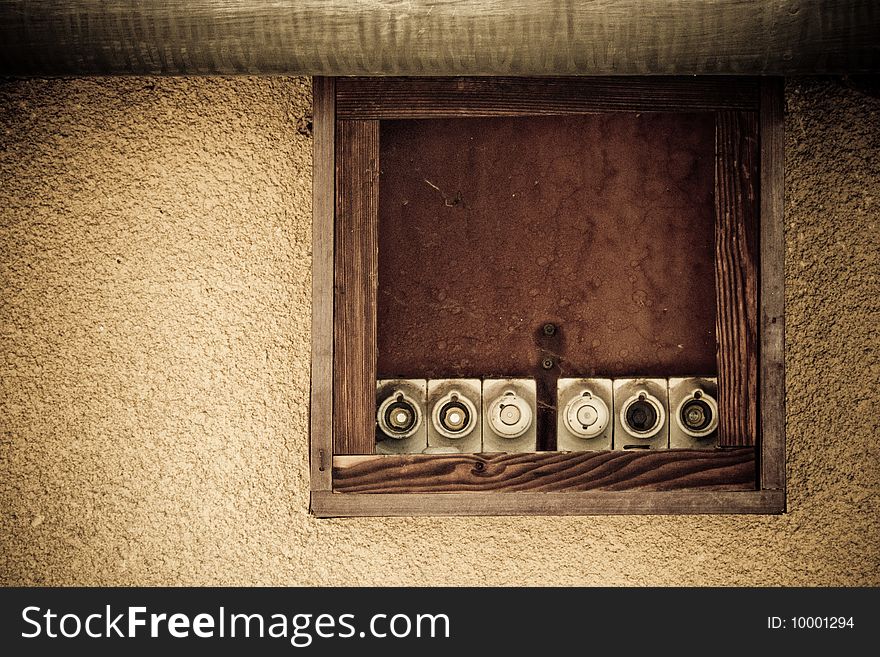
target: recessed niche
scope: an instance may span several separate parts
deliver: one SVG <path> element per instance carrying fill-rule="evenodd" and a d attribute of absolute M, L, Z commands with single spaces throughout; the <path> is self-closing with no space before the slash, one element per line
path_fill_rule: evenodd
<path fill-rule="evenodd" d="M 777 81 L 746 78 L 516 78 L 318 78 L 315 87 L 315 319 L 312 414 L 313 509 L 323 515 L 424 513 L 769 512 L 783 508 L 782 428 L 781 159 L 780 90 Z M 514 400 L 506 407 L 485 399 L 476 412 L 494 413 L 482 430 L 499 433 L 456 453 L 454 435 L 440 447 L 413 443 L 402 453 L 377 448 L 377 382 L 423 381 L 428 394 L 417 415 L 429 423 L 432 386 L 458 379 Z M 586 394 L 596 380 L 610 397 L 603 407 L 580 402 L 570 418 L 559 416 L 560 379 L 568 396 Z M 564 450 L 556 442 L 563 421 L 588 423 L 567 430 Z M 601 436 L 601 448 L 576 447 L 593 435 Z M 496 439 L 505 434 L 529 437 L 523 445 Z M 622 412 L 613 393 L 633 392 Z M 536 436 L 519 431 L 532 414 Z M 627 444 L 611 441 L 624 423 Z M 588 424 L 601 417 L 604 424 L 594 432 Z"/>

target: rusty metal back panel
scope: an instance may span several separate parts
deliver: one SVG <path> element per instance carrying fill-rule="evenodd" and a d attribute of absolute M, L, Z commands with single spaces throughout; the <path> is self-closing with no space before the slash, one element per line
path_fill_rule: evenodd
<path fill-rule="evenodd" d="M 712 113 L 618 113 L 581 116 L 382 121 L 380 131 L 378 376 L 435 377 L 546 376 L 539 363 L 548 354 L 556 360 L 555 376 L 628 375 L 666 376 L 716 373 L 714 258 L 714 119 Z M 542 326 L 549 321 L 560 327 L 554 336 L 543 335 Z"/>

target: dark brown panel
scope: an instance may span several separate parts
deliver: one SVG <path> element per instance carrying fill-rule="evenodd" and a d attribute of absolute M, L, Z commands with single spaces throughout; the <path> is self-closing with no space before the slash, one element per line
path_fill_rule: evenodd
<path fill-rule="evenodd" d="M 761 398 L 761 487 L 771 489 L 785 489 L 785 447 L 784 314 L 784 257 L 783 210 L 784 193 L 783 86 L 781 79 L 767 79 L 762 82 L 761 131 L 761 366 L 760 374 Z"/>
<path fill-rule="evenodd" d="M 556 376 L 595 375 L 609 376 L 715 374 L 716 368 L 714 254 L 714 115 L 649 113 L 540 117 L 382 121 L 379 242 L 378 371 L 381 376 L 448 377 L 534 376 L 552 387 Z M 542 337 L 541 327 L 549 321 L 559 327 L 552 341 Z M 556 364 L 549 373 L 540 367 L 541 358 L 550 355 Z"/>
<path fill-rule="evenodd" d="M 731 492 L 709 491 L 650 491 L 639 490 L 619 492 L 602 491 L 547 493 L 524 492 L 508 493 L 483 493 L 345 494 L 322 491 L 311 494 L 311 512 L 320 517 L 371 516 L 407 516 L 422 515 L 445 516 L 510 515 L 691 514 L 773 514 L 784 512 L 784 494 L 780 491 L 749 491 Z"/>
<path fill-rule="evenodd" d="M 719 436 L 721 445 L 754 445 L 757 434 L 758 408 L 758 324 L 757 319 L 758 297 L 758 153 L 759 145 L 756 113 L 722 112 L 717 115 L 716 178 L 716 223 L 715 240 L 718 356 Z"/>
<path fill-rule="evenodd" d="M 337 126 L 336 163 L 335 338 L 334 365 L 334 429 L 333 442 L 335 454 L 368 454 L 374 451 L 376 357 L 377 208 L 378 199 L 379 125 L 374 121 L 338 121 Z"/>
<path fill-rule="evenodd" d="M 699 78 L 589 77 L 537 78 L 339 78 L 337 110 L 341 118 L 374 119 L 398 119 L 579 114 L 589 112 L 713 111 L 720 109 L 757 110 L 759 105 L 759 84 L 756 78 L 703 77 Z"/>
<path fill-rule="evenodd" d="M 344 493 L 406 493 L 484 491 L 531 491 L 536 492 L 601 490 L 618 491 L 637 489 L 654 491 L 679 489 L 722 490 L 755 490 L 755 450 L 750 448 L 723 450 L 672 450 L 584 452 L 545 452 L 521 454 L 416 455 L 333 458 L 333 490 Z"/>
<path fill-rule="evenodd" d="M 332 419 L 333 309 L 333 266 L 335 197 L 334 180 L 335 82 L 333 78 L 316 77 L 313 81 L 313 162 L 312 330 L 311 394 L 310 413 L 310 469 L 312 490 L 330 490 L 330 459 L 332 455 Z"/>

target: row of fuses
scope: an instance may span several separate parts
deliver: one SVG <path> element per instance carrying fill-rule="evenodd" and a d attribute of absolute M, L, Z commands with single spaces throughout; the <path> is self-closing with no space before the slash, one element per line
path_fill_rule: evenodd
<path fill-rule="evenodd" d="M 377 382 L 376 451 L 384 454 L 423 453 L 532 452 L 537 450 L 536 411 L 536 385 L 534 379 L 514 378 L 510 379 L 404 379 L 382 380 Z M 654 378 L 559 378 L 557 384 L 557 450 L 562 451 L 584 451 L 618 449 L 712 448 L 718 445 L 717 379 L 696 376 L 664 379 Z"/>

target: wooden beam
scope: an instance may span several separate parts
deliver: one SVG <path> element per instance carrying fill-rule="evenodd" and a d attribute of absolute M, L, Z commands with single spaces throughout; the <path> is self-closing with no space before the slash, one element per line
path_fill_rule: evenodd
<path fill-rule="evenodd" d="M 398 119 L 579 114 L 590 112 L 624 111 L 628 112 L 677 111 L 758 110 L 760 101 L 760 84 L 755 78 L 707 77 L 696 78 L 666 77 L 627 77 L 531 78 L 495 77 L 489 78 L 437 77 L 339 78 L 337 85 L 337 109 L 340 119 Z"/>
<path fill-rule="evenodd" d="M 880 69 L 880 4 L 873 0 L 666 0 L 595 0 L 587 3 L 564 0 L 415 0 L 406 3 L 311 0 L 292 2 L 152 0 L 131 3 L 120 0 L 1 0 L 0 5 L 0 73 L 10 75 L 163 74 L 460 75 L 798 74 L 871 72 Z"/>
<path fill-rule="evenodd" d="M 677 450 L 513 453 L 509 454 L 405 455 L 353 457 L 333 457 L 333 491 L 349 493 L 505 492 L 516 491 L 544 492 L 602 490 L 662 490 L 687 489 L 739 491 L 756 489 L 755 451 L 752 447 L 724 450 Z"/>
<path fill-rule="evenodd" d="M 535 492 L 491 493 L 356 494 L 321 491 L 312 493 L 310 507 L 312 513 L 320 517 L 387 516 L 564 515 L 651 514 L 775 514 L 784 512 L 784 494 L 780 491 L 751 491 L 731 492 L 683 491 L 598 491 L 547 493 Z"/>
<path fill-rule="evenodd" d="M 758 128 L 756 112 L 718 112 L 716 119 L 716 166 L 715 189 L 716 215 L 715 244 L 715 268 L 717 309 L 719 436 L 720 445 L 754 445 L 758 429 L 758 222 Z"/>
<path fill-rule="evenodd" d="M 376 321 L 378 256 L 379 121 L 338 121 L 336 149 L 336 225 L 334 306 L 335 318 L 333 409 L 334 425 L 333 440 L 334 454 L 371 454 L 375 444 Z"/>
<path fill-rule="evenodd" d="M 333 434 L 332 412 L 333 310 L 335 183 L 334 153 L 335 109 L 335 78 L 317 77 L 313 81 L 313 203 L 312 250 L 312 340 L 310 424 L 310 470 L 312 490 L 329 490 L 331 485 L 330 460 L 332 456 Z"/>
<path fill-rule="evenodd" d="M 784 186 L 783 83 L 781 79 L 766 79 L 762 83 L 761 132 L 761 311 L 760 315 L 761 355 L 760 385 L 761 411 L 760 474 L 761 487 L 767 489 L 785 489 L 785 399 L 784 344 L 785 319 L 784 306 L 784 257 L 785 247 L 783 229 Z"/>

